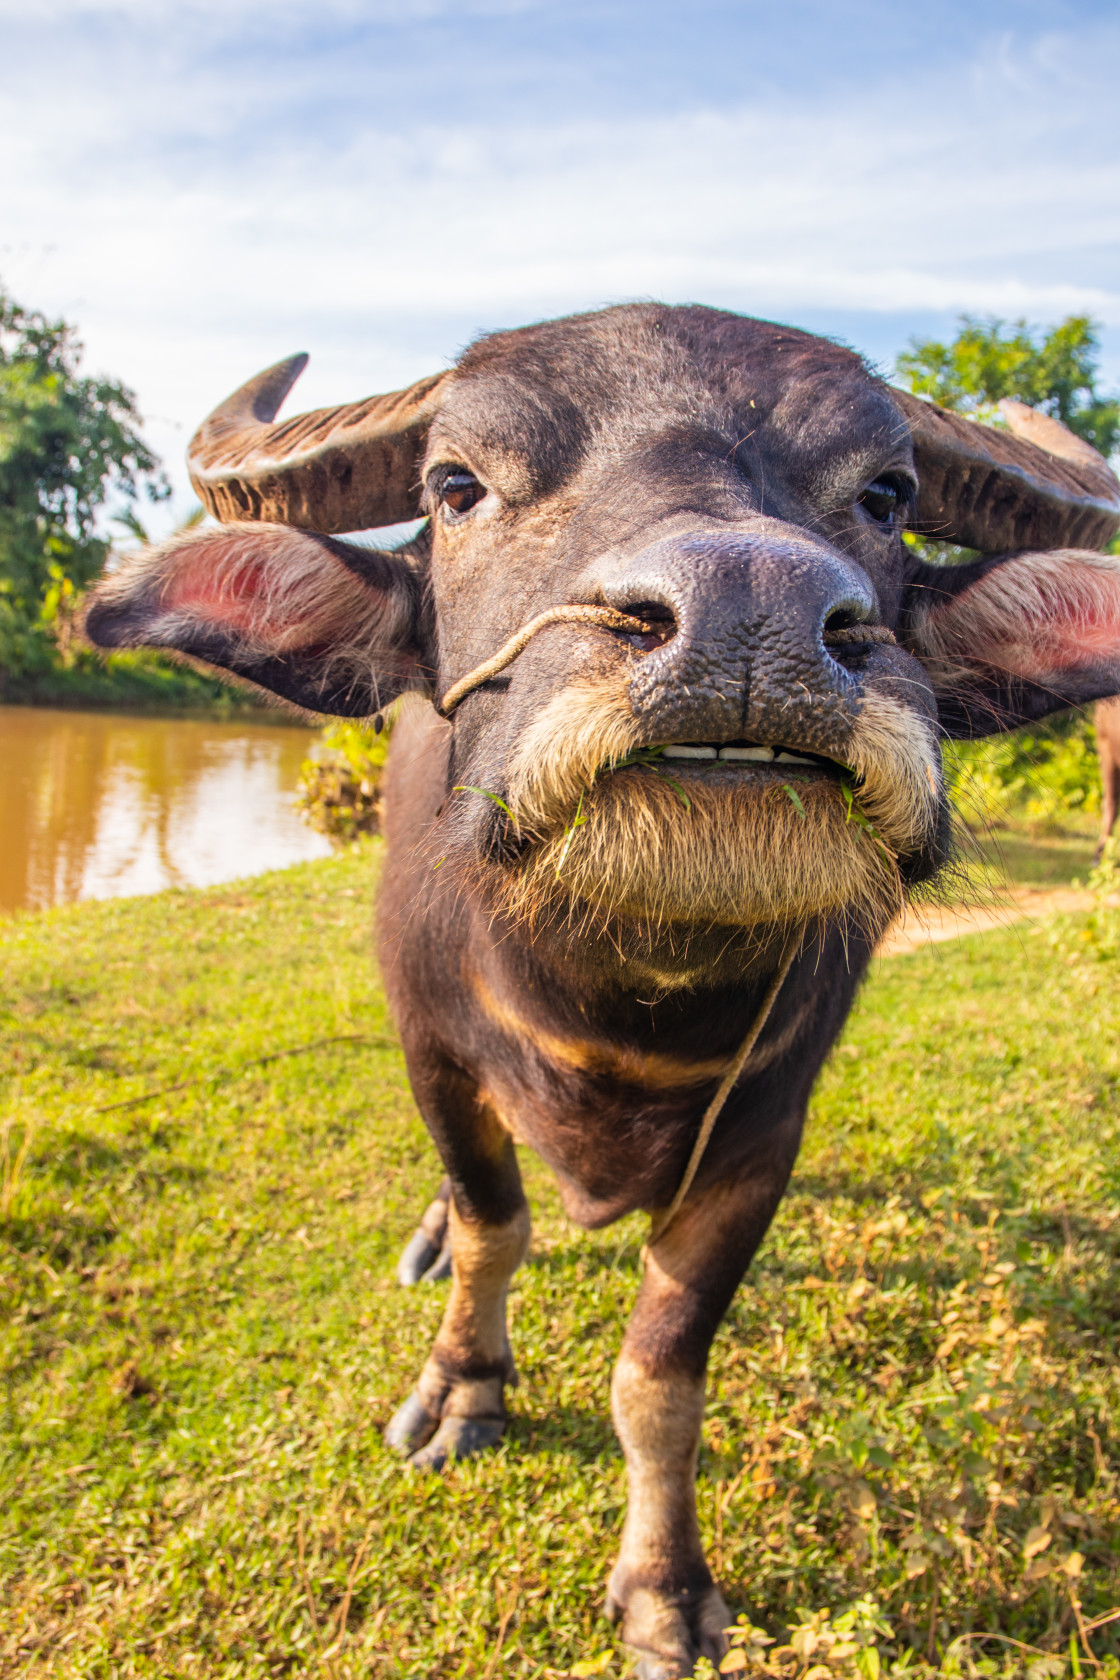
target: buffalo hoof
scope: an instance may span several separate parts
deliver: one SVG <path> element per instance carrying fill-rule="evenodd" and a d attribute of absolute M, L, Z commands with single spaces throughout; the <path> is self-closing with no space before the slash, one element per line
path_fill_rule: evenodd
<path fill-rule="evenodd" d="M 384 1438 L 387 1445 L 394 1450 L 406 1454 L 411 1454 L 428 1442 L 439 1428 L 439 1419 L 429 1413 L 418 1393 L 414 1390 L 398 1409 L 385 1429 Z"/>
<path fill-rule="evenodd" d="M 413 1454 L 409 1461 L 413 1468 L 440 1471 L 452 1460 L 471 1456 L 497 1446 L 503 1435 L 505 1424 L 503 1419 L 449 1416 L 441 1422 L 435 1434 L 423 1448 Z"/>
<path fill-rule="evenodd" d="M 445 1240 L 444 1245 L 423 1275 L 421 1281 L 425 1283 L 431 1283 L 449 1278 L 452 1273 L 452 1254 L 450 1242 Z"/>
<path fill-rule="evenodd" d="M 413 1468 L 440 1470 L 452 1459 L 466 1457 L 497 1446 L 506 1426 L 503 1418 L 450 1415 L 441 1420 L 431 1415 L 417 1391 L 413 1391 L 393 1416 L 386 1428 L 384 1438 L 390 1448 L 408 1456 Z"/>
<path fill-rule="evenodd" d="M 422 1227 L 416 1230 L 403 1251 L 397 1265 L 397 1277 L 401 1285 L 409 1287 L 421 1282 L 435 1282 L 451 1275 L 451 1251 L 449 1242 L 444 1240 L 442 1245 L 433 1241 Z"/>
<path fill-rule="evenodd" d="M 716 1586 L 675 1593 L 631 1586 L 623 1603 L 615 1594 L 613 1583 L 608 1587 L 606 1613 L 611 1620 L 621 1624 L 622 1638 L 637 1656 L 636 1674 L 639 1680 L 685 1680 L 694 1674 L 695 1662 L 702 1655 L 717 1667 L 728 1649 L 725 1631 L 732 1619 Z"/>

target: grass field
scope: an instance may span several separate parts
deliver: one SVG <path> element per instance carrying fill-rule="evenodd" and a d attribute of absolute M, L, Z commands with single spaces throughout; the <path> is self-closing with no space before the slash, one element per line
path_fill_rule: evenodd
<path fill-rule="evenodd" d="M 1043 839 L 1017 828 L 1003 828 L 972 839 L 972 873 L 986 866 L 997 889 L 1005 883 L 1034 888 L 1068 887 L 1073 878 L 1085 879 L 1091 870 L 1096 841 L 1095 828 L 1086 828 L 1083 820 L 1065 831 L 1048 832 Z"/>
<path fill-rule="evenodd" d="M 77 907 L 0 924 L 4 1092 L 0 1096 L 0 1291 L 4 1385 L 0 1403 L 0 1675 L 435 1677 L 561 1676 L 580 1661 L 613 1676 L 627 1668 L 600 1611 L 624 1501 L 624 1476 L 608 1418 L 608 1376 L 637 1282 L 640 1221 L 587 1237 L 566 1224 L 545 1173 L 526 1162 L 537 1223 L 532 1254 L 512 1293 L 512 1337 L 522 1376 L 506 1445 L 437 1479 L 409 1472 L 382 1447 L 381 1429 L 420 1369 L 447 1287 L 401 1291 L 392 1264 L 439 1172 L 415 1111 L 368 954 L 375 847 L 225 888 Z M 822 1082 L 794 1187 L 717 1340 L 698 1494 L 706 1540 L 732 1606 L 780 1637 L 813 1613 L 872 1595 L 891 1634 L 828 1672 L 1073 1674 L 1117 1671 L 1120 1622 L 1079 1634 L 1120 1604 L 1120 1151 L 1120 964 L 1096 960 L 1078 918 L 1000 930 L 880 963 Z M 809 1639 L 784 1671 L 814 1674 Z"/>

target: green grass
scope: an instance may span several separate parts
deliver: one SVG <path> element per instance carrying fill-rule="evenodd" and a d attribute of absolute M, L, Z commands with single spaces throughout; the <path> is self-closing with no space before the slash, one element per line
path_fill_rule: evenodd
<path fill-rule="evenodd" d="M 48 668 L 16 677 L 0 670 L 0 699 L 1 703 L 87 709 L 136 710 L 147 712 L 204 712 L 225 717 L 271 711 L 262 697 L 148 650 L 127 650 L 101 656 L 83 648 L 67 664 L 59 661 Z"/>
<path fill-rule="evenodd" d="M 1043 834 L 1032 834 L 1026 825 L 1007 825 L 974 835 L 970 843 L 968 855 L 980 863 L 998 886 L 1003 884 L 1040 889 L 1068 887 L 1073 879 L 1085 881 L 1092 867 L 1097 839 L 1096 828 L 1088 829 L 1083 819 L 1065 830 L 1054 828 Z"/>
<path fill-rule="evenodd" d="M 546 1174 L 528 1160 L 535 1243 L 511 1297 L 512 1337 L 522 1376 L 505 1445 L 438 1478 L 412 1474 L 383 1448 L 380 1431 L 421 1367 L 447 1287 L 400 1291 L 392 1265 L 440 1171 L 414 1109 L 368 952 L 376 845 L 230 887 L 75 907 L 2 923 L 3 1088 L 0 1094 L 0 1347 L 0 1675 L 435 1677 L 543 1676 L 615 1648 L 607 1673 L 626 1671 L 599 1608 L 624 1509 L 624 1477 L 608 1417 L 608 1379 L 638 1279 L 639 1219 L 588 1237 L 566 1224 Z M 1120 1606 L 1120 1377 L 1120 1062 L 1117 964 L 1094 961 L 1076 919 L 989 933 L 880 963 L 821 1084 L 795 1186 L 717 1339 L 698 1493 L 706 1541 L 732 1606 L 781 1635 L 802 1608 L 835 1610 L 869 1592 L 894 1630 L 882 1662 L 985 1672 L 1062 1673 L 1075 1624 Z M 949 1642 L 972 1629 L 1058 1654 L 1050 1670 L 1011 1644 Z M 1111 1672 L 1119 1623 L 1091 1639 Z"/>

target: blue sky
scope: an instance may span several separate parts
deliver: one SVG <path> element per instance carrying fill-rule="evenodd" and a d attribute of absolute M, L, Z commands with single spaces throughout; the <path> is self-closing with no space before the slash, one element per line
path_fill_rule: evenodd
<path fill-rule="evenodd" d="M 298 348 L 312 352 L 298 407 L 395 387 L 443 365 L 478 331 L 633 297 L 697 300 L 794 322 L 847 339 L 887 368 L 911 334 L 948 330 L 963 309 L 1051 322 L 1076 309 L 1102 322 L 1107 380 L 1120 385 L 1120 16 L 1115 5 L 1048 0 L 899 1 L 601 0 L 598 5 L 509 0 L 230 0 L 0 1 L 7 71 L 0 101 L 0 276 L 19 299 L 78 321 L 92 367 L 116 372 L 137 390 L 153 443 L 165 456 L 186 507 L 182 447 L 201 414 L 250 372 Z"/>

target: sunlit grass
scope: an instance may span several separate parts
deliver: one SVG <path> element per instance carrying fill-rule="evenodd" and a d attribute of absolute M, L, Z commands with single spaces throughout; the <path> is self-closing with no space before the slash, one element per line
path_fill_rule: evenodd
<path fill-rule="evenodd" d="M 511 1297 L 512 1337 L 522 1376 L 505 1445 L 438 1478 L 411 1474 L 383 1449 L 380 1431 L 424 1360 L 447 1286 L 399 1290 L 393 1261 L 440 1173 L 413 1105 L 369 957 L 374 847 L 230 887 L 68 909 L 3 923 L 3 1390 L 0 1396 L 0 1675 L 470 1677 L 558 1675 L 599 1655 L 616 1676 L 626 1665 L 600 1612 L 626 1491 L 608 1413 L 608 1379 L 638 1278 L 639 1219 L 588 1237 L 566 1224 L 546 1173 L 526 1161 L 536 1220 L 534 1248 Z M 732 1606 L 781 1640 L 803 1610 L 834 1612 L 870 1593 L 893 1633 L 879 1642 L 883 1667 L 994 1663 L 1026 1675 L 1037 1654 L 961 1634 L 999 1634 L 1068 1663 L 1071 1633 L 1120 1604 L 1117 1339 L 1120 1232 L 1118 965 L 1095 961 L 1076 920 L 1001 930 L 880 964 L 822 1081 L 794 1188 L 717 1339 L 699 1490 L 704 1536 Z M 1091 1634 L 1090 1649 L 1111 1663 L 1116 1627 Z"/>

